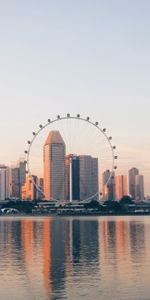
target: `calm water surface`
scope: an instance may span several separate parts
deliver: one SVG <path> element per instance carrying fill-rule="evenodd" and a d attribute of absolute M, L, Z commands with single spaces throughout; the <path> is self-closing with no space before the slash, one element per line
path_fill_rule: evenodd
<path fill-rule="evenodd" d="M 0 300 L 25 300 L 29 299 L 43 300 L 66 299 L 71 300 L 82 299 L 88 300 L 109 299 L 128 300 L 132 299 L 141 300 L 150 300 L 150 217 L 54 217 L 50 218 L 44 217 L 32 217 L 28 218 L 20 217 L 0 217 Z"/>

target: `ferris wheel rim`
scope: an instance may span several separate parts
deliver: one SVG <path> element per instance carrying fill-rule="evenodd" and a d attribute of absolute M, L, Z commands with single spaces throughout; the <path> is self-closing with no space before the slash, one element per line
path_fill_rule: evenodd
<path fill-rule="evenodd" d="M 56 122 L 69 119 L 82 121 L 86 122 L 90 124 L 99 130 L 99 132 L 101 132 L 107 141 L 109 145 L 111 151 L 112 159 L 111 170 L 109 170 L 110 174 L 107 180 L 104 185 L 105 186 L 107 186 L 114 173 L 114 169 L 115 171 L 117 168 L 116 164 L 115 166 L 115 161 L 118 157 L 115 153 L 116 146 L 113 146 L 112 142 L 112 137 L 106 134 L 106 128 L 103 128 L 103 129 L 99 126 L 99 122 L 92 122 L 90 119 L 90 117 L 86 117 L 86 118 L 80 116 L 80 114 L 75 115 L 77 116 L 71 116 L 69 113 L 65 116 L 64 116 L 56 115 L 58 116 L 54 119 L 48 119 L 46 123 L 44 125 L 40 124 L 38 129 L 37 132 L 32 132 L 33 137 L 32 138 L 32 139 L 27 141 L 28 147 L 29 148 L 23 152 L 26 154 L 26 158 L 25 162 L 27 167 L 26 174 L 30 174 L 29 175 L 32 179 L 33 174 L 31 173 L 30 166 L 30 152 L 33 144 L 36 139 L 41 132 L 46 128 Z M 98 190 L 98 192 L 91 196 L 83 200 L 80 200 L 80 202 L 84 202 L 89 201 L 95 197 L 99 196 L 100 192 Z M 43 195 L 44 197 L 44 193 L 38 188 L 37 184 L 33 182 L 34 186 L 36 187 L 37 191 L 41 192 Z M 56 199 L 52 198 L 50 200 L 57 201 Z"/>

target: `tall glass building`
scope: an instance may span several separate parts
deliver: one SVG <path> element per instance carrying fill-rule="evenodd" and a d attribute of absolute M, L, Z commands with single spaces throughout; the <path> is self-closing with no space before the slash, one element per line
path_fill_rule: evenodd
<path fill-rule="evenodd" d="M 66 158 L 66 196 L 68 201 L 70 198 L 70 158 L 72 161 L 71 165 L 72 169 L 72 200 L 84 200 L 93 196 L 93 199 L 98 200 L 99 186 L 98 165 L 98 159 L 93 157 L 89 155 L 79 155 L 81 156 L 69 154 Z"/>
<path fill-rule="evenodd" d="M 48 136 L 45 142 L 44 147 L 44 192 L 45 200 L 65 200 L 66 196 L 65 193 L 65 189 L 66 185 L 65 181 L 65 161 L 66 149 L 65 144 L 61 135 L 59 131 L 51 131 Z"/>
<path fill-rule="evenodd" d="M 129 170 L 129 193 L 131 197 L 135 200 L 136 198 L 136 184 L 135 179 L 138 174 L 139 176 L 139 170 L 137 168 L 133 168 Z"/>

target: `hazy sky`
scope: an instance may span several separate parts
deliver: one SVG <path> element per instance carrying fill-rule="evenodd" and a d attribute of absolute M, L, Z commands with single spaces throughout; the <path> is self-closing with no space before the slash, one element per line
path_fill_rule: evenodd
<path fill-rule="evenodd" d="M 9 163 L 16 160 L 23 153 L 26 146 L 26 141 L 31 135 L 32 130 L 49 117 L 53 117 L 59 114 L 63 115 L 69 112 L 74 115 L 79 112 L 82 116 L 90 115 L 93 120 L 97 120 L 108 128 L 118 149 L 119 161 L 118 173 L 126 173 L 131 166 L 139 167 L 141 174 L 145 174 L 146 192 L 150 194 L 150 146 L 150 34 L 150 0 L 144 0 L 75 0 L 77 1 L 67 0 L 18 1 L 6 0 L 0 2 L 0 106 L 1 110 L 0 119 L 0 135 L 1 139 L 0 150 L 0 163 Z"/>

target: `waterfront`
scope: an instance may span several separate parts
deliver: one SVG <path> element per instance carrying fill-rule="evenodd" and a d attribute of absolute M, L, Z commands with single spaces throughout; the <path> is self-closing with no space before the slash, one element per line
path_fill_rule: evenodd
<path fill-rule="evenodd" d="M 0 292 L 2 300 L 7 300 L 12 299 L 19 300 L 34 299 L 39 300 L 71 299 L 75 300 L 80 299 L 84 299 L 88 300 L 93 299 L 117 299 L 121 300 L 125 299 L 148 300 L 150 293 L 149 277 L 150 269 L 150 217 L 146 216 L 90 217 L 55 217 L 0 217 Z"/>

